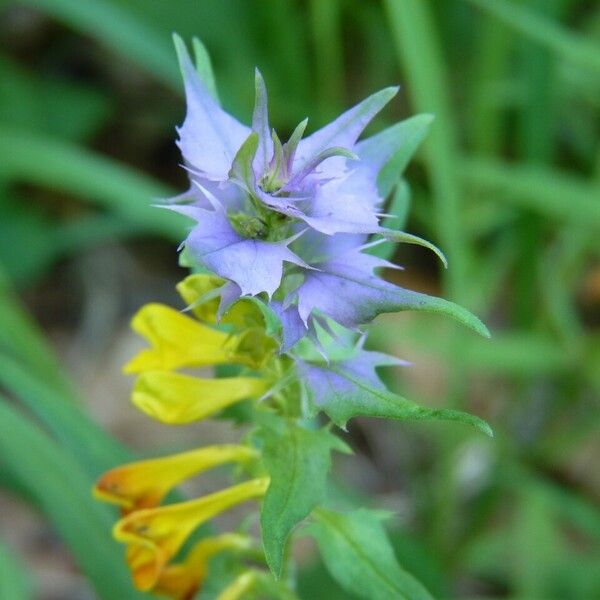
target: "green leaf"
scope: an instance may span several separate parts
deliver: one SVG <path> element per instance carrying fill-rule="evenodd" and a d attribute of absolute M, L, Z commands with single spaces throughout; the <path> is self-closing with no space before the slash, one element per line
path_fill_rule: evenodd
<path fill-rule="evenodd" d="M 72 387 L 62 372 L 59 364 L 50 346 L 28 314 L 22 309 L 0 264 L 0 351 L 19 359 L 32 372 L 44 380 L 45 384 L 66 397 L 71 398 L 75 396 Z"/>
<path fill-rule="evenodd" d="M 244 142 L 236 154 L 233 161 L 231 169 L 229 173 L 229 177 L 244 185 L 247 191 L 252 192 L 255 188 L 255 176 L 252 164 L 258 148 L 259 140 L 258 133 L 252 132 Z"/>
<path fill-rule="evenodd" d="M 198 38 L 194 37 L 192 40 L 192 44 L 194 52 L 195 66 L 197 73 L 209 92 L 218 103 L 219 101 L 214 74 L 210 57 L 206 48 Z M 181 74 L 185 81 L 185 75 L 183 67 L 184 61 L 190 60 L 189 54 L 185 42 L 178 34 L 174 33 L 172 37 L 179 62 Z"/>
<path fill-rule="evenodd" d="M 0 384 L 9 391 L 37 417 L 47 430 L 61 443 L 62 447 L 71 452 L 91 477 L 96 477 L 109 468 L 131 459 L 130 453 L 95 424 L 70 397 L 66 397 L 50 387 L 40 378 L 10 357 L 0 354 Z"/>
<path fill-rule="evenodd" d="M 399 565 L 381 523 L 382 513 L 363 509 L 341 514 L 320 508 L 313 513 L 315 520 L 305 530 L 316 539 L 325 564 L 333 577 L 349 594 L 356 594 L 369 600 L 388 600 L 392 599 L 421 600 L 432 600 L 431 594 L 416 579 Z"/>
<path fill-rule="evenodd" d="M 192 39 L 196 69 L 201 79 L 215 100 L 219 102 L 218 92 L 215 78 L 209 53 L 201 40 L 196 37 Z"/>
<path fill-rule="evenodd" d="M 436 246 L 430 242 L 418 236 L 401 231 L 396 231 L 389 229 L 382 232 L 382 235 L 391 241 L 399 243 L 405 243 L 422 246 L 434 252 L 446 269 L 448 266 L 448 262 L 443 252 Z"/>
<path fill-rule="evenodd" d="M 444 299 L 403 289 L 402 294 L 398 294 L 397 300 L 392 300 L 388 303 L 385 312 L 392 312 L 410 310 L 444 314 L 453 318 L 475 332 L 485 337 L 490 337 L 489 329 L 474 315 L 471 312 L 459 305 Z"/>
<path fill-rule="evenodd" d="M 383 198 L 387 197 L 398 182 L 408 164 L 414 155 L 417 149 L 427 135 L 434 118 L 432 114 L 420 114 L 398 123 L 367 139 L 359 144 L 361 159 L 378 161 L 379 157 L 391 156 L 381 168 L 377 181 L 379 193 Z"/>
<path fill-rule="evenodd" d="M 574 65 L 597 71 L 600 71 L 600 48 L 595 41 L 572 32 L 524 6 L 504 0 L 467 0 L 472 4 L 487 12 L 522 34 L 544 46 L 555 53 L 561 58 L 570 62 Z"/>
<path fill-rule="evenodd" d="M 0 544 L 0 598 L 8 600 L 29 600 L 33 598 L 32 585 L 22 564 L 5 545 Z"/>
<path fill-rule="evenodd" d="M 375 372 L 375 367 L 399 363 L 392 357 L 378 353 L 359 350 L 352 359 L 336 362 L 304 364 L 300 367 L 309 400 L 312 404 L 315 411 L 322 410 L 340 427 L 344 427 L 349 419 L 359 416 L 364 416 L 404 420 L 441 420 L 456 421 L 470 425 L 488 435 L 493 436 L 490 426 L 480 418 L 463 412 L 449 409 L 432 409 L 421 406 L 387 390 Z"/>
<path fill-rule="evenodd" d="M 333 449 L 349 451 L 343 442 L 326 429 L 316 430 L 308 430 L 293 422 L 276 421 L 262 426 L 257 435 L 263 442 L 262 455 L 271 482 L 262 504 L 261 519 L 262 536 L 266 559 L 275 577 L 281 577 L 286 541 L 293 528 L 317 506 L 324 501 L 326 493 L 327 475 L 331 465 L 330 454 Z"/>
<path fill-rule="evenodd" d="M 21 415 L 0 396 L 0 466 L 21 483 L 70 548 L 82 570 L 103 600 L 112 600 L 116 598 L 143 599 L 147 596 L 137 592 L 134 588 L 121 551 L 110 534 L 114 516 L 111 511 L 93 499 L 91 495 L 93 479 L 82 470 L 73 452 L 63 450 L 46 435 Z"/>

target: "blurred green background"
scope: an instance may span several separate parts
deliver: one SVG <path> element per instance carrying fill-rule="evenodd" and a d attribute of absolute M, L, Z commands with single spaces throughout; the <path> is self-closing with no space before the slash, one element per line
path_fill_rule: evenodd
<path fill-rule="evenodd" d="M 422 248 L 400 247 L 395 259 L 406 267 L 397 280 L 410 287 L 452 298 L 481 316 L 493 331 L 492 341 L 480 339 L 439 318 L 420 314 L 389 315 L 375 323 L 371 343 L 413 362 L 414 367 L 388 373 L 389 384 L 426 405 L 464 408 L 488 420 L 497 434 L 491 441 L 461 425 L 400 424 L 358 419 L 346 437 L 358 454 L 336 464 L 338 494 L 397 513 L 389 528 L 400 561 L 439 598 L 600 599 L 600 181 L 599 123 L 600 87 L 600 5 L 592 0 L 93 0 L 0 0 L 0 599 L 135 598 L 120 552 L 108 534 L 114 514 L 90 500 L 89 487 L 97 474 L 133 454 L 150 454 L 240 435 L 227 426 L 169 431 L 138 416 L 127 400 L 128 381 L 118 371 L 137 343 L 127 329 L 128 317 L 146 300 L 177 302 L 172 286 L 182 275 L 175 250 L 185 226 L 173 216 L 149 207 L 156 199 L 185 189 L 186 179 L 174 141 L 174 128 L 183 118 L 185 104 L 170 33 L 202 38 L 212 57 L 223 105 L 248 122 L 253 104 L 253 68 L 259 66 L 269 87 L 273 124 L 284 138 L 305 115 L 312 130 L 376 89 L 399 82 L 402 90 L 369 131 L 419 112 L 436 113 L 432 133 L 406 174 L 403 211 L 409 208 L 407 230 L 429 238 L 447 253 L 451 267 L 444 274 Z M 299 545 L 302 598 L 345 598 L 326 574 L 311 546 Z"/>

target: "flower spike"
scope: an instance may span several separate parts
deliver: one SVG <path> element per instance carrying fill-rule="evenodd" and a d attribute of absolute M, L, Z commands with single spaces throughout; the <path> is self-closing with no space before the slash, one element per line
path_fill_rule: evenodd
<path fill-rule="evenodd" d="M 160 458 L 131 463 L 116 468 L 104 474 L 94 489 L 96 497 L 102 500 L 120 505 L 126 513 L 143 508 L 156 507 L 161 501 L 176 485 L 193 476 L 220 465 L 231 462 L 243 463 L 258 457 L 257 452 L 246 446 L 232 445 L 217 445 Z"/>
<path fill-rule="evenodd" d="M 174 557 L 191 533 L 205 522 L 217 515 L 247 500 L 259 498 L 264 494 L 269 484 L 269 478 L 258 478 L 197 499 L 157 508 L 139 510 L 131 513 L 116 523 L 113 533 L 117 540 L 127 545 L 127 560 L 131 568 L 136 586 L 141 590 L 149 590 L 154 587 L 166 565 Z"/>

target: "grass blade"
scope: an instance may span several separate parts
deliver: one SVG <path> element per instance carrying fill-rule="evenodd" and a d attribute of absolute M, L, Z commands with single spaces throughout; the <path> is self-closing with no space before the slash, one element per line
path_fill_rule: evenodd
<path fill-rule="evenodd" d="M 5 545 L 0 544 L 0 598 L 8 600 L 29 600 L 33 598 L 31 583 L 21 563 Z"/>
<path fill-rule="evenodd" d="M 455 157 L 457 153 L 458 137 L 454 125 L 455 119 L 452 113 L 442 57 L 442 52 L 436 36 L 436 29 L 429 3 L 422 0 L 386 0 L 385 5 L 399 60 L 405 71 L 414 108 L 419 112 L 432 113 L 436 116 L 436 123 L 423 149 L 431 181 L 435 203 L 435 219 L 438 243 L 448 257 L 450 268 L 444 272 L 446 291 L 452 299 L 460 302 L 465 296 L 467 250 L 463 242 L 459 210 L 460 184 L 456 176 Z"/>
<path fill-rule="evenodd" d="M 120 215 L 142 231 L 162 235 L 179 242 L 184 236 L 184 220 L 169 211 L 154 209 L 151 204 L 174 194 L 169 188 L 147 176 L 109 159 L 70 143 L 28 133 L 2 129 L 0 133 L 0 153 L 3 157 L 0 173 L 5 177 L 71 193 L 85 200 L 92 201 Z"/>
<path fill-rule="evenodd" d="M 570 62 L 577 66 L 591 70 L 600 71 L 600 46 L 591 40 L 568 30 L 524 7 L 506 0 L 467 0 L 473 5 L 493 15 L 504 23 L 523 35 L 549 49 L 561 58 Z"/>
<path fill-rule="evenodd" d="M 93 479 L 84 472 L 73 457 L 73 453 L 63 450 L 41 431 L 29 422 L 4 400 L 0 397 L 0 465 L 22 483 L 36 503 L 63 538 L 73 553 L 78 563 L 102 599 L 126 598 L 130 600 L 147 598 L 135 591 L 118 545 L 110 536 L 113 519 L 109 510 L 92 499 L 91 492 Z"/>
<path fill-rule="evenodd" d="M 183 91 L 175 58 L 168 35 L 164 37 L 157 31 L 116 3 L 101 0 L 23 0 L 25 4 L 37 8 L 82 33 L 91 36 L 142 67 L 179 94 Z"/>
<path fill-rule="evenodd" d="M 0 353 L 0 384 L 14 395 L 28 409 L 61 444 L 66 449 L 78 457 L 80 463 L 92 477 L 96 477 L 103 471 L 131 458 L 130 454 L 92 421 L 88 417 L 79 406 L 47 386 L 43 380 L 39 379 L 16 361 Z"/>
<path fill-rule="evenodd" d="M 541 167 L 510 165 L 502 162 L 477 158 L 471 158 L 460 162 L 460 174 L 465 184 L 489 193 L 494 192 L 497 197 L 520 208 L 535 211 L 547 217 L 595 228 L 600 227 L 600 189 L 596 186 L 576 177 Z"/>

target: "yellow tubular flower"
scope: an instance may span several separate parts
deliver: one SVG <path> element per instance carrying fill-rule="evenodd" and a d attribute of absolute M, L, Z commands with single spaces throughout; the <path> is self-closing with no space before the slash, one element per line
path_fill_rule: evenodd
<path fill-rule="evenodd" d="M 221 593 L 216 600 L 238 600 L 248 591 L 252 588 L 257 577 L 256 573 L 253 571 L 247 571 L 239 576 L 228 586 Z"/>
<path fill-rule="evenodd" d="M 135 462 L 118 467 L 109 471 L 102 476 L 94 488 L 94 493 L 97 498 L 120 505 L 124 512 L 157 506 L 167 493 L 178 484 L 190 477 L 222 464 L 230 462 L 245 462 L 257 456 L 256 451 L 246 446 L 234 445 L 216 445 L 160 458 Z"/>
<path fill-rule="evenodd" d="M 157 508 L 139 510 L 131 513 L 116 523 L 112 533 L 117 540 L 127 545 L 127 558 L 136 587 L 143 591 L 151 590 L 156 584 L 169 561 L 174 557 L 190 534 L 202 524 L 218 514 L 249 499 L 262 497 L 269 485 L 269 478 L 265 477 L 248 481 L 215 493 L 193 500 Z"/>
<path fill-rule="evenodd" d="M 238 337 L 203 325 L 191 318 L 169 307 L 158 304 L 147 304 L 132 318 L 132 328 L 151 343 L 152 348 L 142 351 L 123 368 L 126 373 L 137 373 L 149 370 L 168 370 L 183 367 L 201 367 L 226 363 L 237 362 L 236 349 L 239 341 Z"/>
<path fill-rule="evenodd" d="M 163 571 L 152 591 L 159 594 L 163 594 L 175 600 L 191 600 L 200 588 L 208 573 L 208 561 L 214 555 L 226 550 L 241 550 L 250 548 L 252 544 L 251 539 L 246 536 L 230 533 L 219 536 L 203 539 L 194 546 L 184 561 L 180 563 L 169 564 Z"/>
<path fill-rule="evenodd" d="M 202 321 L 210 323 L 216 323 L 217 319 L 217 315 L 220 299 L 218 296 L 213 298 L 213 295 L 226 281 L 216 275 L 208 274 L 194 274 L 188 276 L 176 285 L 176 289 L 183 300 L 196 316 Z"/>
<path fill-rule="evenodd" d="M 188 276 L 176 286 L 177 291 L 186 304 L 200 320 L 209 323 L 216 323 L 218 309 L 220 301 L 219 297 L 213 298 L 214 294 L 224 285 L 225 280 L 217 276 L 209 274 L 194 274 Z M 242 298 L 226 311 L 222 318 L 222 324 L 231 324 L 239 328 L 264 327 L 264 321 L 261 312 L 251 300 Z"/>
<path fill-rule="evenodd" d="M 250 377 L 237 377 L 213 379 L 204 379 L 167 371 L 149 371 L 140 375 L 135 383 L 132 395 L 132 402 L 141 410 L 155 419 L 168 424 L 185 424 L 210 416 L 241 400 L 258 398 L 267 391 L 269 385 L 265 379 Z"/>

